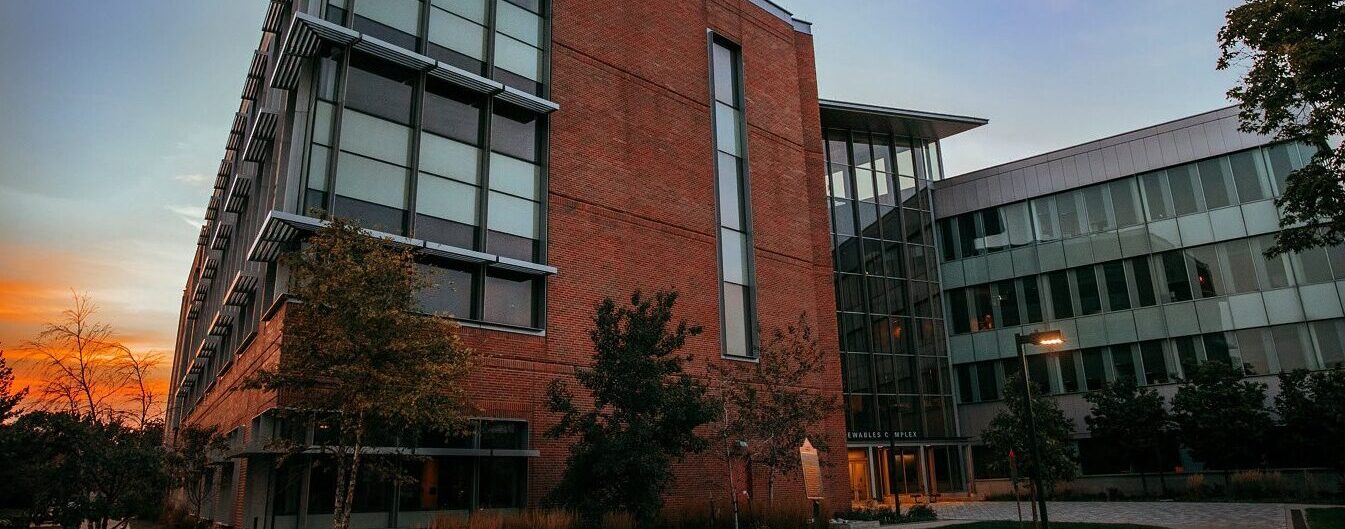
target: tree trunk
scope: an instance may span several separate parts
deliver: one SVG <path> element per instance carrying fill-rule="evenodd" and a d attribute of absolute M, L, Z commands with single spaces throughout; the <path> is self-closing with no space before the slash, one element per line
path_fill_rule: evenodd
<path fill-rule="evenodd" d="M 363 424 L 355 426 L 355 440 L 349 461 L 348 468 L 343 467 L 338 470 L 337 506 L 333 514 L 333 529 L 348 529 L 361 458 L 362 446 L 362 436 Z M 345 461 L 340 463 L 345 466 Z M 340 476 L 344 474 L 344 480 Z"/>

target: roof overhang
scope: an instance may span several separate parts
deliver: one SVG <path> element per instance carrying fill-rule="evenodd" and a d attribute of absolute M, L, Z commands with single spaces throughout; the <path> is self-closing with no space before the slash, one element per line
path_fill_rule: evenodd
<path fill-rule="evenodd" d="M 821 99 L 819 103 L 822 123 L 824 127 L 886 131 L 896 134 L 910 136 L 926 140 L 940 140 L 986 124 L 988 120 L 983 118 L 901 109 L 856 103 Z"/>

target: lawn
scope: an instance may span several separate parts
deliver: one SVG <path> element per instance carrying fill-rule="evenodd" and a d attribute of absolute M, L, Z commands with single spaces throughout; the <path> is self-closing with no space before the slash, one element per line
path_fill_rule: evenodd
<path fill-rule="evenodd" d="M 1157 526 L 1126 524 L 1080 523 L 1053 522 L 1050 526 L 1054 529 L 1164 529 Z M 975 522 L 963 525 L 950 526 L 956 529 L 1016 529 L 1031 528 L 1033 524 L 1029 521 L 1021 523 L 1014 521 L 987 521 L 985 522 Z M 1314 525 L 1313 529 L 1318 529 Z"/>
<path fill-rule="evenodd" d="M 1311 529 L 1345 529 L 1345 507 L 1339 507 L 1337 508 L 1311 508 L 1306 510 L 1306 518 Z"/>

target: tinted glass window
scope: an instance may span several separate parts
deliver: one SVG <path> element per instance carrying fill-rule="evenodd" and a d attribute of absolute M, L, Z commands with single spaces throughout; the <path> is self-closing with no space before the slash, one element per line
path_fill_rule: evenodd
<path fill-rule="evenodd" d="M 1198 168 L 1202 185 L 1206 208 L 1213 209 L 1230 205 L 1234 202 L 1230 194 L 1229 176 L 1224 166 L 1222 157 L 1206 160 L 1198 163 Z"/>
<path fill-rule="evenodd" d="M 1127 345 L 1111 346 L 1111 353 L 1115 374 L 1117 380 L 1128 378 L 1137 382 L 1142 382 L 1137 377 L 1131 346 Z"/>
<path fill-rule="evenodd" d="M 1238 240 L 1228 242 L 1223 245 L 1223 249 L 1227 257 L 1230 274 L 1229 286 L 1234 293 L 1250 292 L 1257 290 L 1256 270 L 1254 258 L 1247 240 Z"/>
<path fill-rule="evenodd" d="M 1139 224 L 1142 220 L 1136 187 L 1134 179 L 1126 178 L 1109 184 L 1110 196 L 1115 217 L 1116 225 L 1121 227 Z"/>
<path fill-rule="evenodd" d="M 346 94 L 346 106 L 370 114 L 402 124 L 410 124 L 415 74 L 409 71 L 389 65 L 386 61 L 372 59 L 357 54 L 352 57 L 347 77 Z"/>
<path fill-rule="evenodd" d="M 1156 304 L 1156 299 L 1152 275 L 1149 261 L 1147 257 L 1137 257 L 1129 260 L 1134 278 L 1138 306 L 1150 306 Z"/>
<path fill-rule="evenodd" d="M 1185 252 L 1195 285 L 1199 290 L 1199 294 L 1202 298 L 1226 294 L 1225 280 L 1220 269 L 1216 246 L 1204 246 L 1185 250 Z"/>
<path fill-rule="evenodd" d="M 1268 374 L 1270 370 L 1262 329 L 1243 329 L 1235 332 L 1238 350 L 1243 367 L 1253 374 Z"/>
<path fill-rule="evenodd" d="M 1018 298 L 1015 286 L 1015 281 L 1011 280 L 995 283 L 995 298 L 999 307 L 1003 326 L 1012 326 L 1019 325 L 1021 321 L 1018 308 Z"/>
<path fill-rule="evenodd" d="M 1139 347 L 1145 383 L 1150 384 L 1161 384 L 1170 382 L 1169 371 L 1166 365 L 1165 354 L 1160 340 L 1140 342 Z"/>
<path fill-rule="evenodd" d="M 1043 320 L 1041 296 L 1039 290 L 1038 281 L 1035 276 L 1031 276 L 1019 279 L 1022 288 L 1025 310 L 1024 319 L 1024 323 L 1035 323 Z"/>
<path fill-rule="evenodd" d="M 1306 345 L 1302 332 L 1303 328 L 1297 324 L 1273 326 L 1269 329 L 1279 366 L 1279 370 L 1287 372 L 1299 369 L 1316 369 L 1315 359 Z"/>
<path fill-rule="evenodd" d="M 1186 301 L 1192 299 L 1192 292 L 1187 273 L 1185 260 L 1179 251 L 1163 253 L 1160 258 L 1164 273 L 1167 292 L 1166 302 Z"/>
<path fill-rule="evenodd" d="M 1053 311 L 1053 317 L 1057 319 L 1073 317 L 1074 314 L 1069 285 L 1068 277 L 1065 271 L 1059 271 L 1048 274 L 1049 287 Z"/>
<path fill-rule="evenodd" d="M 535 325 L 534 279 L 518 276 L 494 274 L 487 276 L 483 319 L 490 322 L 518 326 L 531 327 Z"/>
<path fill-rule="evenodd" d="M 1149 220 L 1157 220 L 1172 217 L 1172 211 L 1167 199 L 1164 173 L 1159 172 L 1142 175 L 1141 180 Z"/>
<path fill-rule="evenodd" d="M 1317 349 L 1320 355 L 1324 368 L 1333 369 L 1345 367 L 1345 320 L 1338 319 L 1326 321 L 1317 321 L 1310 324 L 1316 339 Z"/>
<path fill-rule="evenodd" d="M 1232 175 L 1239 200 L 1244 203 L 1264 199 L 1270 197 L 1260 159 L 1256 150 L 1233 153 L 1229 158 Z"/>
<path fill-rule="evenodd" d="M 1062 390 L 1067 393 L 1080 391 L 1079 380 L 1075 364 L 1073 352 L 1063 352 L 1054 354 L 1058 359 L 1062 382 Z"/>
<path fill-rule="evenodd" d="M 1194 167 L 1188 165 L 1167 170 L 1167 175 L 1174 213 L 1178 216 L 1197 212 L 1199 208 L 1196 195 Z"/>
<path fill-rule="evenodd" d="M 1080 191 L 1082 196 L 1087 214 L 1087 231 L 1094 232 L 1106 231 L 1115 227 L 1108 212 L 1104 195 L 1107 187 L 1103 186 L 1091 186 Z"/>
<path fill-rule="evenodd" d="M 1081 353 L 1082 362 L 1085 376 L 1085 389 L 1089 391 L 1093 391 L 1101 389 L 1106 381 L 1104 351 L 1100 348 L 1091 348 L 1089 349 L 1084 349 Z"/>
<path fill-rule="evenodd" d="M 1124 265 L 1120 260 L 1103 264 L 1102 266 L 1107 295 L 1109 310 L 1122 310 L 1130 308 L 1130 302 Z"/>
<path fill-rule="evenodd" d="M 422 116 L 422 125 L 425 130 L 469 144 L 475 145 L 479 143 L 479 127 L 481 119 L 481 112 L 479 98 L 473 94 L 439 81 L 428 81 L 424 98 Z"/>
<path fill-rule="evenodd" d="M 1093 267 L 1092 266 L 1075 269 L 1074 273 L 1079 294 L 1081 314 L 1086 315 L 1098 313 L 1102 310 L 1101 297 L 1098 289 L 1098 285 Z"/>
<path fill-rule="evenodd" d="M 995 366 L 993 362 L 982 362 L 977 364 L 977 377 L 981 400 L 995 400 L 1000 398 Z"/>
<path fill-rule="evenodd" d="M 1083 229 L 1081 225 L 1083 219 L 1079 210 L 1077 192 L 1070 192 L 1055 196 L 1055 203 L 1059 218 L 1061 237 L 1066 238 L 1076 236 L 1082 233 Z"/>

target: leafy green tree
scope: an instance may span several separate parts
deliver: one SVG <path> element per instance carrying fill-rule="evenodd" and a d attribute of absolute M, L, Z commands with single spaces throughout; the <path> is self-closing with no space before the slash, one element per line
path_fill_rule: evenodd
<path fill-rule="evenodd" d="M 39 411 L 23 415 L 6 431 L 5 442 L 8 451 L 16 456 L 11 463 L 16 468 L 10 477 L 19 480 L 20 503 L 25 509 L 24 522 L 52 521 L 66 528 L 82 526 L 98 529 L 122 528 L 135 519 L 154 518 L 160 512 L 168 481 L 165 473 L 161 425 L 134 429 L 115 422 L 104 422 L 92 417 L 65 412 L 57 413 Z"/>
<path fill-rule="evenodd" d="M 249 378 L 245 387 L 275 391 L 294 419 L 325 420 L 332 430 L 316 447 L 288 444 L 293 453 L 316 449 L 324 455 L 323 460 L 335 466 L 335 502 L 332 520 L 333 529 L 348 528 L 356 487 L 362 469 L 378 473 L 398 472 L 401 467 L 398 457 L 366 457 L 376 436 L 382 439 L 408 438 L 429 430 L 455 434 L 466 427 L 469 410 L 464 385 L 475 355 L 459 341 L 457 324 L 448 318 L 419 315 L 416 292 L 430 284 L 417 270 L 411 251 L 395 248 L 361 230 L 356 224 L 337 218 L 311 236 L 300 251 L 286 255 L 284 261 L 291 271 L 290 293 L 302 302 L 287 307 L 279 365 L 259 371 Z"/>
<path fill-rule="evenodd" d="M 1131 471 L 1139 470 L 1144 493 L 1148 496 L 1148 488 L 1143 465 L 1137 467 L 1135 463 L 1159 455 L 1160 451 L 1170 438 L 1171 430 L 1171 420 L 1165 407 L 1163 397 L 1152 389 L 1138 387 L 1131 377 L 1123 377 L 1118 381 L 1106 384 L 1101 389 L 1087 393 L 1083 396 L 1093 407 L 1091 413 L 1084 420 L 1094 438 L 1110 442 L 1130 464 Z"/>
<path fill-rule="evenodd" d="M 1037 435 L 1041 450 L 1040 458 L 1032 449 L 1026 421 L 1027 401 L 1022 380 L 1016 376 L 1012 376 L 1006 381 L 1005 394 L 1005 407 L 1001 409 L 980 436 L 995 457 L 989 464 L 993 470 L 1010 471 L 1008 454 L 1012 450 L 1016 456 L 1018 477 L 1025 479 L 1031 466 L 1040 459 L 1041 465 L 1041 479 L 1048 495 L 1057 482 L 1074 480 L 1078 473 L 1077 457 L 1071 443 L 1074 425 L 1053 399 L 1041 398 L 1040 388 L 1033 387 L 1032 409 L 1037 429 Z"/>
<path fill-rule="evenodd" d="M 1274 407 L 1282 429 L 1283 451 L 1298 455 L 1303 458 L 1302 462 L 1310 465 L 1325 464 L 1337 470 L 1345 470 L 1345 453 L 1338 448 L 1340 441 L 1345 438 L 1345 370 L 1336 370 L 1309 372 L 1303 369 L 1279 374 L 1280 392 L 1274 399 Z"/>
<path fill-rule="evenodd" d="M 1217 33 L 1222 52 L 1217 64 L 1217 69 L 1247 68 L 1239 84 L 1227 92 L 1229 97 L 1240 102 L 1241 130 L 1273 136 L 1278 140 L 1306 143 L 1316 148 L 1316 153 L 1306 166 L 1289 175 L 1287 188 L 1277 203 L 1282 209 L 1281 228 L 1271 254 L 1339 244 L 1345 239 L 1345 145 L 1333 145 L 1327 140 L 1345 135 L 1345 4 L 1335 0 L 1250 0 L 1227 12 L 1226 25 Z"/>
<path fill-rule="evenodd" d="M 1244 371 L 1222 362 L 1207 362 L 1198 366 L 1184 384 L 1180 386 L 1172 402 L 1172 413 L 1182 443 L 1192 450 L 1194 457 L 1215 469 L 1223 470 L 1227 486 L 1231 469 L 1260 465 L 1261 460 L 1263 435 L 1274 425 L 1265 407 L 1266 384 L 1243 380 Z"/>
<path fill-rule="evenodd" d="M 593 367 L 576 370 L 575 378 L 588 397 L 582 399 L 571 392 L 564 380 L 556 379 L 548 388 L 547 410 L 560 415 L 560 421 L 546 433 L 551 438 L 574 437 L 561 481 L 550 494 L 550 500 L 566 505 L 592 520 L 605 513 L 626 512 L 634 516 L 640 527 L 651 525 L 661 507 L 663 494 L 674 478 L 670 466 L 688 454 L 701 452 L 708 444 L 694 430 L 716 419 L 718 407 L 707 394 L 707 388 L 683 371 L 690 357 L 677 354 L 688 337 L 700 334 L 701 328 L 682 321 L 672 324 L 676 292 L 658 292 L 650 299 L 637 291 L 631 296 L 629 306 L 617 306 L 609 297 L 598 304 L 590 336 L 595 350 Z"/>
<path fill-rule="evenodd" d="M 194 515 L 200 515 L 206 489 L 204 483 L 212 456 L 220 454 L 228 448 L 228 439 L 215 427 L 205 427 L 193 425 L 187 425 L 175 430 L 170 445 L 171 449 L 166 462 L 166 469 L 173 485 L 182 491 L 187 502 L 188 511 Z"/>
<path fill-rule="evenodd" d="M 773 502 L 776 480 L 800 469 L 799 449 L 808 438 L 819 451 L 825 451 L 828 447 L 817 429 L 822 421 L 836 410 L 836 398 L 807 387 L 806 378 L 823 369 L 827 351 L 819 346 L 806 317 L 802 314 L 797 322 L 782 329 L 776 329 L 762 346 L 759 361 L 755 363 L 733 363 L 723 366 L 712 366 L 711 370 L 724 382 L 722 397 L 727 410 L 720 434 L 724 441 L 746 440 L 749 458 L 766 469 L 767 498 Z"/>

